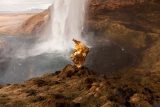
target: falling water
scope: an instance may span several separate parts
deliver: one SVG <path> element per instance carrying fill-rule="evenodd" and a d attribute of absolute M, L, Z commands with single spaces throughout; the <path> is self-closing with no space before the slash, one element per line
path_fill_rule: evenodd
<path fill-rule="evenodd" d="M 37 55 L 37 54 L 41 54 L 47 52 L 51 53 L 57 51 L 64 52 L 64 51 L 72 49 L 74 46 L 72 39 L 77 39 L 85 43 L 85 41 L 81 36 L 81 32 L 83 31 L 85 14 L 86 2 L 88 1 L 84 0 L 54 0 L 53 4 L 51 8 L 52 12 L 51 10 L 51 30 L 50 32 L 48 27 L 46 30 L 47 32 L 44 34 L 46 39 L 42 42 L 38 43 L 31 53 L 33 54 L 33 53 Z M 49 32 L 51 33 L 48 33 Z"/>
<path fill-rule="evenodd" d="M 73 38 L 84 41 L 83 40 L 81 36 L 81 32 L 83 29 L 84 18 L 85 12 L 85 8 L 86 0 L 55 0 L 54 4 L 52 8 L 53 12 L 52 10 L 52 34 L 50 40 L 51 44 L 54 48 L 63 49 L 70 47 L 69 48 L 73 46 L 72 44 L 72 40 Z M 56 48 L 55 46 L 56 44 Z"/>

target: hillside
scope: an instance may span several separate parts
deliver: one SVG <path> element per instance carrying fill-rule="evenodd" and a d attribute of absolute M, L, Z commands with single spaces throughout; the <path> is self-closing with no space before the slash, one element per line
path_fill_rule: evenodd
<path fill-rule="evenodd" d="M 50 15 L 50 12 L 48 8 L 47 10 L 46 10 L 31 17 L 25 21 L 24 21 L 22 25 L 20 25 L 14 33 L 14 35 L 21 35 L 26 34 L 24 35 L 31 34 L 35 34 L 41 31 L 41 29 L 43 29 L 45 24 L 46 24 L 49 19 Z"/>
<path fill-rule="evenodd" d="M 140 106 L 149 107 L 153 107 L 150 105 L 154 105 L 154 107 L 159 107 L 157 100 L 159 101 L 159 94 L 158 87 L 153 88 L 151 84 L 146 87 L 144 80 L 143 82 L 135 81 L 128 81 L 125 77 L 118 74 L 107 76 L 102 75 L 98 76 L 91 70 L 85 67 L 79 69 L 76 67 L 71 65 L 67 65 L 62 71 L 58 71 L 50 74 L 46 74 L 41 77 L 35 78 L 28 80 L 21 84 L 12 84 L 14 85 L 9 84 L 1 87 L 0 92 L 0 106 L 3 107 L 20 107 L 18 106 L 25 107 L 118 107 L 122 106 L 131 107 L 142 107 Z M 156 82 L 153 79 L 152 82 Z"/>
<path fill-rule="evenodd" d="M 28 13 L 24 14 L 20 13 L 11 13 L 13 14 L 9 13 L 11 14 L 7 13 L 9 14 L 0 14 L 0 34 L 8 34 L 9 35 L 16 31 L 19 26 L 26 20 L 31 17 L 35 15 L 35 13 L 30 14 Z"/>

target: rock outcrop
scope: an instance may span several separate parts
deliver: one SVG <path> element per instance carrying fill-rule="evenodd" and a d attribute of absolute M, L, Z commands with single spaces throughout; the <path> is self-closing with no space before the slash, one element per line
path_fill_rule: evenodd
<path fill-rule="evenodd" d="M 93 12 L 91 7 L 89 13 L 89 18 L 87 22 L 89 26 L 89 31 L 93 31 L 94 32 L 96 36 L 104 36 L 108 38 L 111 41 L 121 47 L 125 50 L 133 55 L 134 57 L 139 59 L 141 64 L 140 65 L 146 66 L 150 67 L 153 63 L 145 56 L 151 56 L 153 60 L 157 60 L 154 63 L 159 60 L 158 59 L 158 47 L 160 31 L 159 32 L 160 27 L 159 25 L 160 21 L 158 18 L 160 14 L 159 11 L 160 10 L 159 6 L 160 6 L 159 2 L 144 2 L 146 3 L 136 4 L 134 6 L 126 7 L 122 7 L 118 9 L 112 10 L 104 9 L 102 4 L 98 7 L 100 8 L 95 8 L 95 12 L 94 10 Z M 141 57 L 142 55 L 142 59 L 141 61 Z M 157 53 L 157 55 L 154 54 Z M 158 61 L 157 64 L 159 63 Z"/>

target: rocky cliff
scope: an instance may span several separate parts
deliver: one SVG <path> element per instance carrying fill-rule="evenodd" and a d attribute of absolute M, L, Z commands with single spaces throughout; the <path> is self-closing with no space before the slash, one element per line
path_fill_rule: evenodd
<path fill-rule="evenodd" d="M 94 9 L 90 8 L 89 20 L 85 22 L 89 24 L 89 30 L 94 32 L 97 36 L 105 36 L 111 41 L 125 49 L 126 51 L 130 53 L 141 62 L 137 63 L 139 62 L 136 63 L 141 65 L 139 65 L 140 69 L 143 65 L 143 68 L 150 68 L 150 70 L 157 69 L 159 62 L 159 54 L 158 56 L 159 51 L 158 48 L 160 31 L 159 30 L 160 28 L 159 23 L 160 25 L 160 21 L 158 18 L 160 14 L 159 9 L 160 3 L 158 2 L 144 2 L 146 3 L 138 4 L 133 5 L 135 6 L 123 7 L 115 10 L 103 9 L 103 5 L 93 11 L 93 10 Z M 156 65 L 154 65 L 155 63 L 156 61 Z M 149 58 L 150 60 L 147 59 Z"/>

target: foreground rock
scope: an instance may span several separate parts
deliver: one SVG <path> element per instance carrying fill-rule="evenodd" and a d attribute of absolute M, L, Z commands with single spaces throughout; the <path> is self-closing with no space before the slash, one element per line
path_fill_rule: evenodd
<path fill-rule="evenodd" d="M 152 88 L 152 84 L 148 83 L 147 87 L 143 87 L 143 82 L 135 81 L 128 81 L 123 78 L 118 74 L 112 75 L 106 77 L 102 75 L 101 76 L 95 75 L 95 73 L 91 70 L 86 67 L 77 68 L 76 66 L 68 65 L 61 71 L 57 71 L 56 73 L 46 74 L 41 77 L 35 78 L 28 80 L 21 84 L 15 84 L 11 85 L 9 84 L 5 86 L 1 86 L 0 93 L 0 107 L 113 107 L 119 106 L 134 107 L 139 107 L 142 105 L 146 107 L 151 107 L 153 104 L 156 107 L 158 107 L 160 103 L 159 92 L 156 88 Z M 158 82 L 154 84 L 158 86 Z"/>

